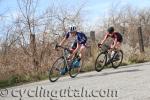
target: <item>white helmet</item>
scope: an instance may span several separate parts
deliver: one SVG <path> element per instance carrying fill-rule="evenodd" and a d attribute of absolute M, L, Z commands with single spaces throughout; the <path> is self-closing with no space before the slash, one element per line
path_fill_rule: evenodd
<path fill-rule="evenodd" d="M 77 31 L 76 28 L 76 26 L 70 26 L 69 29 L 70 32 L 74 32 Z"/>

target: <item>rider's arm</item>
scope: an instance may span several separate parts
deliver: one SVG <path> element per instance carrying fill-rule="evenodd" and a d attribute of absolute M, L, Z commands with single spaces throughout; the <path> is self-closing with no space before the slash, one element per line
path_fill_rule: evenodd
<path fill-rule="evenodd" d="M 106 40 L 108 37 L 108 33 L 105 34 L 107 35 L 105 35 L 103 40 L 98 43 L 103 44 Z"/>
<path fill-rule="evenodd" d="M 60 43 L 59 45 L 62 46 L 62 44 L 64 44 L 69 37 L 69 32 L 67 33 L 66 34 L 64 38 Z"/>
<path fill-rule="evenodd" d="M 62 44 L 64 44 L 66 42 L 67 38 L 65 37 L 60 43 L 59 45 L 62 46 Z"/>

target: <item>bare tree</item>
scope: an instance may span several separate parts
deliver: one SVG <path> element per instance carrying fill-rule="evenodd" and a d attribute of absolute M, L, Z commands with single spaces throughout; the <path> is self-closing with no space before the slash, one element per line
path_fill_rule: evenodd
<path fill-rule="evenodd" d="M 30 48 L 32 53 L 31 53 L 33 60 L 33 64 L 36 69 L 37 69 L 38 63 L 36 59 L 36 52 L 37 54 L 36 47 L 36 40 L 35 36 L 36 18 L 35 19 L 36 10 L 38 2 L 38 0 L 18 0 L 18 6 L 20 11 L 20 15 L 19 18 L 21 19 L 18 19 L 18 23 L 21 24 L 17 26 L 23 27 L 22 30 L 23 28 L 23 33 L 21 30 L 20 34 L 22 34 L 24 41 L 26 38 L 24 36 L 25 33 L 29 33 L 29 38 L 30 42 L 29 40 Z"/>
<path fill-rule="evenodd" d="M 76 8 L 72 7 L 75 9 L 69 9 L 68 7 L 58 6 L 56 5 L 57 1 L 49 5 L 49 6 L 45 11 L 41 13 L 37 12 L 38 2 L 38 0 L 18 0 L 18 12 L 17 12 L 15 17 L 12 17 L 12 22 L 11 22 L 7 25 L 6 26 L 4 32 L 6 35 L 1 44 L 2 45 L 2 49 L 1 51 L 4 56 L 7 59 L 0 59 L 0 62 L 5 62 L 6 66 L 10 68 L 7 72 L 10 72 L 10 75 L 15 74 L 32 74 L 33 69 L 39 70 L 35 72 L 43 72 L 47 71 L 48 65 L 51 65 L 55 55 L 56 58 L 59 55 L 53 50 L 52 46 L 55 42 L 55 40 L 60 40 L 60 38 L 62 38 L 63 33 L 67 32 L 67 29 L 70 24 L 74 24 L 78 26 L 80 29 L 82 26 L 82 15 L 81 17 L 83 6 L 81 6 L 81 5 Z M 2 71 L 5 72 L 7 71 Z"/>

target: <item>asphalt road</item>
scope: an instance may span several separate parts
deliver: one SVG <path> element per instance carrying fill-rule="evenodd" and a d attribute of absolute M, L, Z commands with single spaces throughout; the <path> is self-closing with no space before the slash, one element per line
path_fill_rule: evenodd
<path fill-rule="evenodd" d="M 117 69 L 104 69 L 103 71 L 99 72 L 94 71 L 86 73 L 80 74 L 75 78 L 73 79 L 68 76 L 66 77 L 61 77 L 57 82 L 53 83 L 52 83 L 48 80 L 23 85 L 10 88 L 2 89 L 0 91 L 0 100 L 150 100 L 150 62 L 148 63 L 138 64 L 126 66 L 121 67 Z"/>

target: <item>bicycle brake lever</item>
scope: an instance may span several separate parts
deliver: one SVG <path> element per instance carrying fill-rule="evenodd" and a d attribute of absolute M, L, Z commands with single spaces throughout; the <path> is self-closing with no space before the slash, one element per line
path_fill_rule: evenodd
<path fill-rule="evenodd" d="M 58 44 L 56 44 L 54 49 L 58 51 L 58 46 L 59 48 Z"/>

